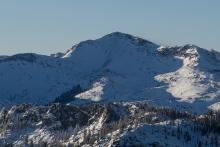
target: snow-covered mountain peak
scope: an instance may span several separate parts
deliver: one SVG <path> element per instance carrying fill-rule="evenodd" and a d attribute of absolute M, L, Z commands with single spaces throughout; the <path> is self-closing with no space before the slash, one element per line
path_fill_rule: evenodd
<path fill-rule="evenodd" d="M 138 37 L 128 34 L 120 32 L 114 32 L 112 33 L 111 33 L 102 37 L 102 38 L 100 39 L 105 40 L 105 39 L 118 41 L 125 40 L 132 41 L 139 44 L 140 45 L 151 44 L 155 44 L 151 42 L 142 38 Z"/>
<path fill-rule="evenodd" d="M 198 108 L 205 110 L 212 105 L 219 102 L 220 90 L 220 79 L 219 75 L 220 67 L 219 53 L 215 51 L 209 51 L 193 45 L 189 45 L 169 47 L 163 47 L 141 38 L 119 32 L 115 32 L 95 40 L 88 40 L 80 43 L 74 46 L 64 54 L 60 53 L 48 56 L 33 54 L 20 54 L 12 56 L 4 57 L 0 59 L 0 90 L 1 105 L 9 105 L 27 102 L 44 104 L 49 102 L 53 102 L 57 97 L 69 97 L 74 100 L 82 99 L 88 102 L 93 101 L 109 102 L 110 101 L 127 101 L 146 100 L 156 105 L 176 107 L 189 110 L 198 111 Z M 1 62 L 3 61 L 11 61 L 9 62 Z M 75 87 L 78 87 L 76 91 Z"/>
<path fill-rule="evenodd" d="M 204 146 L 219 146 L 219 125 L 220 115 L 219 111 L 206 114 L 207 110 L 220 110 L 220 53 L 214 50 L 210 51 L 194 45 L 188 45 L 169 47 L 160 46 L 146 40 L 127 34 L 116 32 L 95 40 L 88 40 L 80 43 L 74 46 L 65 53 L 59 53 L 48 56 L 35 54 L 31 53 L 19 54 L 11 56 L 0 56 L 0 108 L 2 107 L 0 114 L 0 146 Z"/>
<path fill-rule="evenodd" d="M 66 53 L 63 57 L 64 58 L 68 58 L 72 56 L 75 52 L 79 52 L 76 50 L 79 50 L 83 48 L 90 48 L 91 51 L 96 52 L 96 49 L 94 48 L 98 48 L 105 52 L 116 52 L 113 54 L 117 54 L 117 51 L 120 50 L 124 52 L 129 52 L 129 49 L 132 48 L 132 49 L 139 48 L 145 48 L 149 50 L 151 48 L 156 49 L 157 45 L 147 40 L 137 37 L 127 34 L 119 32 L 113 32 L 113 33 L 106 35 L 96 40 L 90 40 L 84 41 L 76 45 L 75 45 L 69 50 Z"/>

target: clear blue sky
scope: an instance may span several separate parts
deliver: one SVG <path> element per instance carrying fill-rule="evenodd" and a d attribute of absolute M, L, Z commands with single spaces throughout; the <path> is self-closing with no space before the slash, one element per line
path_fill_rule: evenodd
<path fill-rule="evenodd" d="M 187 43 L 191 43 L 209 49 L 213 48 L 220 51 L 220 0 L 134 0 L 50 0 L 0 0 L 0 55 L 5 54 L 9 55 L 24 52 L 34 52 L 44 54 L 48 54 L 66 50 L 76 43 L 88 39 L 95 39 L 112 32 L 119 31 L 139 36 L 161 44 L 172 45 L 181 45 Z"/>

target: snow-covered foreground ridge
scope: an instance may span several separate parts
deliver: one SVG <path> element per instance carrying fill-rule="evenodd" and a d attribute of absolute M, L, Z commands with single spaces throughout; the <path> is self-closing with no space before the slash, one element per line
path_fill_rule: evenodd
<path fill-rule="evenodd" d="M 62 101 L 63 97 L 69 101 L 79 102 L 99 101 L 103 102 L 122 101 L 140 101 L 144 100 L 156 105 L 163 106 L 169 106 L 181 109 L 199 112 L 205 111 L 209 108 L 214 109 L 220 108 L 220 53 L 213 51 L 209 51 L 193 45 L 189 45 L 170 47 L 163 47 L 146 40 L 126 34 L 115 32 L 96 40 L 88 40 L 80 43 L 74 46 L 65 53 L 60 53 L 49 56 L 38 55 L 33 53 L 23 54 L 19 54 L 12 56 L 5 56 L 0 58 L 0 102 L 1 106 L 7 106 L 15 104 L 23 103 L 46 104 L 53 101 L 57 98 Z M 78 90 L 74 90 L 77 86 Z"/>
<path fill-rule="evenodd" d="M 198 116 L 188 113 L 165 108 L 156 108 L 142 102 L 140 103 L 109 103 L 104 105 L 96 103 L 78 106 L 74 105 L 58 104 L 59 103 L 46 106 L 36 106 L 24 104 L 15 106 L 9 109 L 4 109 L 0 111 L 0 146 L 12 146 L 19 147 L 23 146 L 38 147 L 44 146 L 53 147 L 59 146 L 60 147 L 78 146 L 87 147 L 132 147 L 141 146 L 139 147 L 169 146 L 174 147 L 197 146 L 201 147 L 206 146 L 214 147 L 219 146 L 220 120 L 220 112 L 214 112 Z"/>

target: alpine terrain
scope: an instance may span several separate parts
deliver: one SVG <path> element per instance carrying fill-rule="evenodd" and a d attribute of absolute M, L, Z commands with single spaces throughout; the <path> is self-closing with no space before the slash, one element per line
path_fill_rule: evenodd
<path fill-rule="evenodd" d="M 12 56 L 0 56 L 0 145 L 5 146 L 97 146 L 103 147 L 111 146 L 218 146 L 220 142 L 220 71 L 220 53 L 214 50 L 203 49 L 195 45 L 171 46 L 161 46 L 150 41 L 124 33 L 115 32 L 95 40 L 88 40 L 75 45 L 66 52 L 53 54 L 49 56 L 32 53 L 17 54 Z"/>

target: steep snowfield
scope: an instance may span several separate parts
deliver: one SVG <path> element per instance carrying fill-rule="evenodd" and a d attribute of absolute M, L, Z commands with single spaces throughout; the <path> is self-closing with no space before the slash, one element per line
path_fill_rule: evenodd
<path fill-rule="evenodd" d="M 156 105 L 163 106 L 169 106 L 181 109 L 198 112 L 202 112 L 209 108 L 216 109 L 220 107 L 218 103 L 220 100 L 220 64 L 219 53 L 215 51 L 209 51 L 193 45 L 189 45 L 172 47 L 162 47 L 146 40 L 126 34 L 116 32 L 95 40 L 90 40 L 82 42 L 74 46 L 64 54 L 60 53 L 49 56 L 44 56 L 33 54 L 21 54 L 9 57 L 0 58 L 0 96 L 1 100 L 0 104 L 3 106 L 27 102 L 39 104 L 51 102 L 63 93 L 68 91 L 76 85 L 80 85 L 84 91 L 75 96 L 76 99 L 82 99 L 88 101 L 101 101 L 105 102 L 116 101 L 127 101 L 144 100 Z"/>

